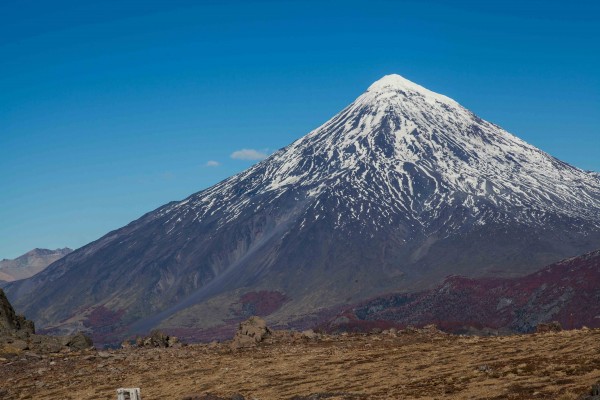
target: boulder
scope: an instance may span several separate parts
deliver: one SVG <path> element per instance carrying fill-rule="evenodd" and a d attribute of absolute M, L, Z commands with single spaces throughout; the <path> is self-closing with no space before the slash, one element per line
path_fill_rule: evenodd
<path fill-rule="evenodd" d="M 271 335 L 271 331 L 267 326 L 265 320 L 259 317 L 253 316 L 240 324 L 231 344 L 233 349 L 255 346 Z"/>
<path fill-rule="evenodd" d="M 8 353 L 17 354 L 29 349 L 29 344 L 26 342 L 22 340 L 17 339 L 5 343 L 0 350 L 0 352 L 4 353 Z"/>
<path fill-rule="evenodd" d="M 64 343 L 65 338 L 61 337 L 41 335 L 33 335 L 30 338 L 31 349 L 43 353 L 58 353 L 62 350 L 67 348 Z"/>
<path fill-rule="evenodd" d="M 409 325 L 404 328 L 404 329 L 399 332 L 402 334 L 414 334 L 418 333 L 418 329 L 411 325 Z"/>
<path fill-rule="evenodd" d="M 35 329 L 34 322 L 26 319 L 23 315 L 16 315 L 16 322 L 17 330 L 24 332 L 28 334 L 33 334 L 35 333 Z"/>
<path fill-rule="evenodd" d="M 169 336 L 167 340 L 167 346 L 170 347 L 177 347 L 181 345 L 181 344 L 178 338 L 174 336 Z"/>
<path fill-rule="evenodd" d="M 137 347 L 158 347 L 163 348 L 180 346 L 181 344 L 178 338 L 174 336 L 170 336 L 158 330 L 152 330 L 149 336 L 145 337 L 138 337 L 135 342 Z"/>
<path fill-rule="evenodd" d="M 80 332 L 70 337 L 66 345 L 70 350 L 76 351 L 85 350 L 93 347 L 93 343 L 92 338 Z"/>
<path fill-rule="evenodd" d="M 306 330 L 301 333 L 303 338 L 311 340 L 314 340 L 318 338 L 318 335 L 311 329 L 307 330 Z"/>
<path fill-rule="evenodd" d="M 168 347 L 169 336 L 159 330 L 152 330 L 149 337 L 145 338 L 144 343 L 144 347 Z"/>

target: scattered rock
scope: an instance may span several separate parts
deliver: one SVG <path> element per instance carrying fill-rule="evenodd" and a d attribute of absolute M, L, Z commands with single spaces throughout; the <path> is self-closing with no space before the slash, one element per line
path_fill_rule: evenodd
<path fill-rule="evenodd" d="M 301 334 L 303 338 L 311 340 L 314 340 L 318 338 L 318 335 L 311 329 L 310 329 L 302 332 Z"/>
<path fill-rule="evenodd" d="M 32 321 L 28 321 L 23 315 L 17 315 L 2 289 L 0 289 L 0 335 L 6 334 L 6 332 L 10 332 L 21 331 L 26 334 L 31 334 L 35 333 L 34 323 Z"/>
<path fill-rule="evenodd" d="M 477 369 L 478 371 L 483 372 L 488 374 L 492 372 L 493 370 L 489 365 L 485 364 L 478 366 Z"/>
<path fill-rule="evenodd" d="M 234 349 L 249 347 L 254 347 L 271 335 L 271 331 L 267 326 L 265 321 L 259 317 L 254 316 L 239 324 L 238 330 L 231 343 L 231 348 Z"/>
<path fill-rule="evenodd" d="M 36 335 L 40 339 L 38 343 L 34 348 L 39 351 L 46 353 L 59 353 L 66 346 L 62 343 L 66 340 L 61 337 L 57 337 L 40 335 Z"/>
<path fill-rule="evenodd" d="M 80 332 L 68 338 L 66 345 L 67 347 L 74 351 L 86 350 L 93 347 L 93 342 L 91 338 Z"/>
<path fill-rule="evenodd" d="M 536 328 L 536 333 L 558 332 L 562 331 L 562 327 L 560 323 L 557 321 L 551 321 L 553 322 L 545 323 L 539 323 Z"/>
<path fill-rule="evenodd" d="M 10 348 L 11 348 L 15 350 L 14 352 L 20 352 L 29 349 L 29 344 L 25 341 L 17 339 L 9 342 L 5 347 L 5 349 Z"/>
<path fill-rule="evenodd" d="M 146 342 L 148 342 L 144 344 L 148 347 L 168 347 L 169 338 L 170 337 L 161 331 L 157 330 L 154 330 L 150 332 L 150 336 L 146 339 Z"/>
<path fill-rule="evenodd" d="M 16 315 L 16 323 L 17 329 L 25 333 L 30 334 L 34 334 L 35 332 L 35 327 L 33 321 L 30 321 L 26 319 L 23 315 Z"/>
<path fill-rule="evenodd" d="M 34 323 L 26 319 L 24 316 L 15 314 L 14 310 L 6 297 L 5 293 L 0 288 L 0 352 L 11 354 L 18 354 L 26 350 L 36 353 L 57 353 L 63 351 L 75 351 L 84 350 L 93 346 L 92 340 L 81 332 L 70 336 L 51 336 L 35 334 L 35 330 Z"/>
<path fill-rule="evenodd" d="M 167 340 L 168 347 L 175 347 L 180 345 L 181 344 L 178 338 L 174 336 L 169 336 Z"/>
<path fill-rule="evenodd" d="M 160 348 L 175 347 L 182 346 L 178 338 L 174 336 L 170 336 L 158 330 L 151 331 L 149 336 L 145 337 L 138 337 L 135 342 L 136 347 Z M 129 342 L 125 341 L 122 345 L 122 348 L 126 348 L 130 346 Z"/>

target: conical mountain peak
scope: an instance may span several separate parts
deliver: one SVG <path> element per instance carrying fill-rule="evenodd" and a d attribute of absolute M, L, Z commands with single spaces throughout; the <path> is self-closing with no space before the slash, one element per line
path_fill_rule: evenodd
<path fill-rule="evenodd" d="M 351 104 L 324 124 L 250 169 L 182 203 L 193 207 L 198 220 L 214 213 L 242 208 L 242 202 L 250 202 L 250 197 L 238 197 L 238 186 L 243 186 L 245 192 L 254 195 L 284 197 L 290 193 L 299 193 L 313 206 L 337 198 L 342 205 L 335 210 L 332 225 L 343 228 L 350 220 L 378 225 L 378 229 L 390 224 L 393 215 L 416 221 L 426 229 L 437 224 L 442 211 L 468 205 L 469 224 L 487 224 L 490 218 L 486 211 L 492 207 L 496 213 L 509 215 L 516 220 L 538 226 L 542 223 L 533 210 L 541 215 L 555 214 L 584 219 L 600 225 L 600 212 L 589 204 L 600 204 L 600 191 L 597 178 L 554 158 L 493 124 L 483 120 L 450 98 L 431 91 L 398 75 L 387 75 L 374 83 Z M 445 223 L 444 229 L 455 229 L 465 222 Z M 574 189 L 563 182 L 579 182 Z M 351 198 L 356 205 L 347 205 Z M 236 212 L 230 218 L 237 218 Z"/>
<path fill-rule="evenodd" d="M 410 89 L 416 91 L 430 91 L 423 87 L 407 79 L 400 75 L 396 74 L 390 74 L 384 76 L 380 79 L 374 82 L 368 89 L 368 91 L 382 91 L 389 90 L 406 89 Z"/>
<path fill-rule="evenodd" d="M 9 285 L 9 296 L 21 296 L 16 305 L 43 326 L 58 329 L 80 329 L 81 320 L 104 335 L 107 329 L 88 318 L 91 309 L 119 316 L 117 332 L 143 332 L 164 323 L 166 327 L 189 327 L 190 321 L 205 328 L 222 330 L 225 322 L 241 316 L 258 301 L 276 305 L 269 317 L 276 324 L 292 326 L 298 321 L 312 320 L 324 309 L 400 290 L 420 290 L 453 274 L 476 276 L 502 273 L 509 275 L 533 271 L 551 260 L 591 251 L 600 241 L 600 177 L 565 164 L 479 117 L 451 100 L 394 74 L 375 82 L 370 88 L 326 123 L 247 170 L 180 201 L 166 205 L 68 255 L 30 279 Z M 243 300 L 252 292 L 252 300 Z"/>
<path fill-rule="evenodd" d="M 368 88 L 366 93 L 375 95 L 386 94 L 394 94 L 400 92 L 407 92 L 411 94 L 417 94 L 423 97 L 427 97 L 433 99 L 446 103 L 451 102 L 457 104 L 455 101 L 441 94 L 432 91 L 397 74 L 389 74 L 376 81 Z"/>

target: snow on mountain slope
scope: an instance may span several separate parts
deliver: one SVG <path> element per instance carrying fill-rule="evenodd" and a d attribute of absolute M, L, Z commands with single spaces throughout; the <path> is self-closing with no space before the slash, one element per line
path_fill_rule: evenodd
<path fill-rule="evenodd" d="M 528 224 L 543 225 L 548 213 L 590 222 L 600 227 L 600 180 L 597 175 L 583 171 L 560 161 L 496 126 L 481 119 L 448 97 L 432 92 L 397 75 L 388 75 L 371 85 L 367 91 L 343 111 L 314 131 L 245 172 L 164 210 L 164 214 L 173 214 L 171 221 L 175 227 L 180 214 L 194 213 L 195 221 L 224 210 L 226 215 L 220 225 L 231 223 L 256 195 L 267 195 L 275 199 L 287 192 L 305 191 L 313 204 L 317 219 L 321 196 L 343 198 L 346 205 L 340 208 L 331 224 L 341 228 L 350 219 L 381 225 L 394 222 L 391 214 L 398 214 L 426 228 L 429 222 L 441 218 L 446 205 L 466 207 L 472 224 L 485 224 L 490 217 L 490 205 L 498 212 L 510 211 L 512 217 Z M 504 215 L 498 214 L 492 218 L 505 219 Z"/>

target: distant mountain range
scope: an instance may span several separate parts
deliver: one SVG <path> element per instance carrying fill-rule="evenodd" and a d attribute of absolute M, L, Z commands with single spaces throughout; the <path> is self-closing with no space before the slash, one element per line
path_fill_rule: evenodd
<path fill-rule="evenodd" d="M 4 259 L 0 261 L 0 281 L 5 281 L 9 282 L 22 279 L 28 278 L 38 273 L 57 260 L 72 252 L 71 248 L 65 248 L 53 250 L 36 248 L 14 259 Z"/>
<path fill-rule="evenodd" d="M 260 309 L 271 325 L 295 325 L 320 318 L 321 312 L 390 293 L 422 292 L 438 286 L 450 274 L 471 278 L 523 276 L 553 262 L 600 248 L 600 176 L 566 164 L 468 111 L 452 99 L 433 92 L 394 74 L 375 82 L 351 104 L 320 127 L 247 170 L 180 201 L 167 204 L 69 254 L 30 279 L 8 284 L 6 290 L 16 308 L 39 326 L 57 332 L 85 329 L 115 338 L 156 328 L 216 330 Z"/>

